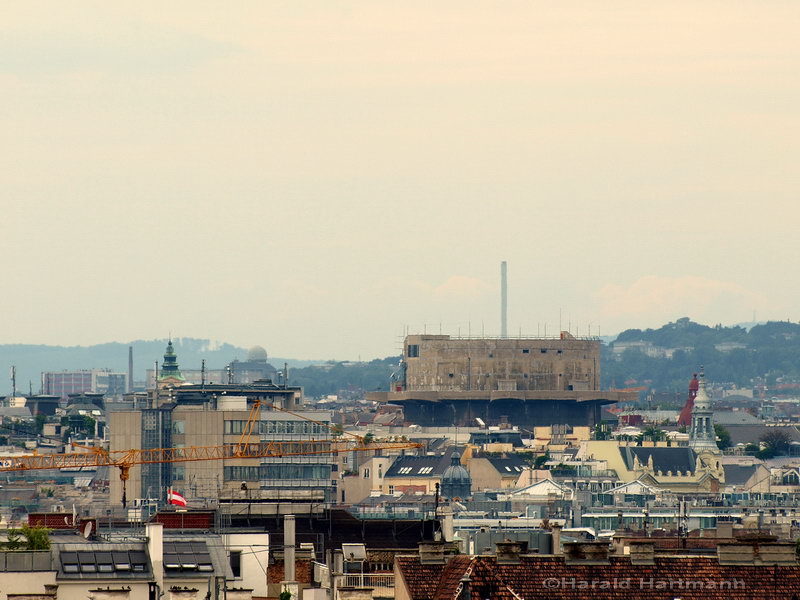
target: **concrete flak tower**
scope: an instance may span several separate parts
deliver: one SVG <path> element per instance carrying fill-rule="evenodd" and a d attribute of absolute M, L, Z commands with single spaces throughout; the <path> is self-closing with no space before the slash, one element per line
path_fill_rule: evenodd
<path fill-rule="evenodd" d="M 706 390 L 706 383 L 704 373 L 701 367 L 698 379 L 698 389 L 695 397 L 691 415 L 692 415 L 689 446 L 699 454 L 705 452 L 711 452 L 715 453 L 719 452 L 716 442 L 716 436 L 713 424 L 712 413 L 709 397 Z"/>

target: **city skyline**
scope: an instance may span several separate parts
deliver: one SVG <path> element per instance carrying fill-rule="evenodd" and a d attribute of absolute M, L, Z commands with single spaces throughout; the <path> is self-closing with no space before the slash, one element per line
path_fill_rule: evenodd
<path fill-rule="evenodd" d="M 8 144 L 3 148 L 4 229 L 2 234 L 4 342 L 78 345 L 175 335 L 223 340 L 245 347 L 258 343 L 286 357 L 329 356 L 344 359 L 392 355 L 403 328 L 449 331 L 499 331 L 499 262 L 509 261 L 509 333 L 573 325 L 606 334 L 632 327 L 655 327 L 684 316 L 709 324 L 796 319 L 800 279 L 793 236 L 800 115 L 798 12 L 792 3 L 673 3 L 656 6 L 624 1 L 612 10 L 593 4 L 512 3 L 500 12 L 494 3 L 351 3 L 338 7 L 321 2 L 257 5 L 234 11 L 211 4 L 117 6 L 96 2 L 76 7 L 44 2 L 6 9 L 0 76 L 5 92 L 0 101 Z"/>

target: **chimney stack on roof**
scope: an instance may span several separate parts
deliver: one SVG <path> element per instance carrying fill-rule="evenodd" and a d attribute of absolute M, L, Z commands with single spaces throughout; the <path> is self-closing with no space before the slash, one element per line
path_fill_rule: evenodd
<path fill-rule="evenodd" d="M 521 560 L 520 559 L 521 555 L 527 553 L 528 547 L 528 541 L 518 541 L 504 540 L 506 541 L 496 543 L 496 556 L 498 564 L 520 564 Z"/>
<path fill-rule="evenodd" d="M 444 542 L 440 541 L 424 541 L 419 543 L 420 564 L 445 564 Z"/>
<path fill-rule="evenodd" d="M 606 541 L 582 542 L 568 542 L 564 544 L 565 559 L 567 564 L 605 565 L 609 563 L 609 545 Z"/>
<path fill-rule="evenodd" d="M 654 565 L 655 549 L 655 544 L 651 541 L 631 541 L 629 544 L 629 548 L 631 564 L 636 565 Z"/>
<path fill-rule="evenodd" d="M 720 565 L 797 565 L 797 559 L 796 544 L 790 542 L 786 543 L 751 541 L 738 541 L 734 542 L 721 542 L 717 544 L 717 554 Z"/>

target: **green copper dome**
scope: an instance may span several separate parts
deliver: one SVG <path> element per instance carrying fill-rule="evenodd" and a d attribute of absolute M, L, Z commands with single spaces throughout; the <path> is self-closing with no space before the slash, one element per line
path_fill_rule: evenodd
<path fill-rule="evenodd" d="M 167 379 L 176 379 L 182 381 L 186 381 L 180 371 L 173 345 L 171 339 L 170 339 L 167 346 L 166 351 L 163 357 L 163 362 L 158 379 L 161 381 Z"/>

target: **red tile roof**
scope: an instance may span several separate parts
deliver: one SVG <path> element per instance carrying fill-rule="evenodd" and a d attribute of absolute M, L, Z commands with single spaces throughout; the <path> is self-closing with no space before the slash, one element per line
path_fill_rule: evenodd
<path fill-rule="evenodd" d="M 453 598 L 457 591 L 462 577 L 472 564 L 472 560 L 469 556 L 460 555 L 452 558 L 448 564 L 447 568 L 439 579 L 434 598 L 439 599 L 444 599 Z"/>
<path fill-rule="evenodd" d="M 611 556 L 607 564 L 567 564 L 562 556 L 522 556 L 520 564 L 498 564 L 495 557 L 455 557 L 446 565 L 421 565 L 418 556 L 397 556 L 397 565 L 411 600 L 460 600 L 461 580 L 466 573 L 470 579 L 470 600 L 577 600 L 586 598 L 616 600 L 631 599 L 654 600 L 743 600 L 800 599 L 800 566 L 721 565 L 716 557 L 694 556 L 656 556 L 652 565 L 634 565 L 628 557 Z"/>

